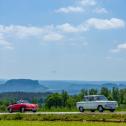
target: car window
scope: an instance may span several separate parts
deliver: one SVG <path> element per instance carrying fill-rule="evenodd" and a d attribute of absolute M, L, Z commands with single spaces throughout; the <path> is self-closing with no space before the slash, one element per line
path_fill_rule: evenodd
<path fill-rule="evenodd" d="M 100 95 L 102 96 L 86 96 L 84 97 L 84 101 L 107 101 L 108 99 L 104 96 Z"/>
<path fill-rule="evenodd" d="M 89 97 L 89 101 L 94 101 L 94 97 Z"/>
<path fill-rule="evenodd" d="M 84 97 L 84 101 L 89 101 L 88 97 Z"/>
<path fill-rule="evenodd" d="M 104 96 L 97 96 L 94 98 L 98 101 L 107 101 L 108 99 Z"/>
<path fill-rule="evenodd" d="M 84 101 L 94 101 L 94 97 L 84 97 Z"/>

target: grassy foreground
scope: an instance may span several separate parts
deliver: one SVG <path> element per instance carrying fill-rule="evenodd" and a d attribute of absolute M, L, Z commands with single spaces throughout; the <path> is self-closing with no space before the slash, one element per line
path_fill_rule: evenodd
<path fill-rule="evenodd" d="M 2 122 L 2 120 L 4 121 L 9 120 L 24 121 L 67 121 L 67 122 L 71 121 L 86 122 L 84 121 L 93 122 L 91 121 L 96 122 L 120 122 L 120 123 L 122 122 L 126 122 L 126 114 L 94 114 L 96 113 L 92 114 L 85 113 L 79 114 L 65 114 L 61 115 L 53 114 L 22 114 L 16 113 L 18 114 L 6 114 L 0 115 L 0 119 Z"/>
<path fill-rule="evenodd" d="M 36 121 L 0 121 L 0 125 L 3 126 L 126 126 L 126 123 L 100 123 L 100 122 L 98 123 L 94 122 L 96 123 L 92 122 L 62 122 L 58 121 L 50 122 L 46 122 L 40 121 L 42 122 Z"/>

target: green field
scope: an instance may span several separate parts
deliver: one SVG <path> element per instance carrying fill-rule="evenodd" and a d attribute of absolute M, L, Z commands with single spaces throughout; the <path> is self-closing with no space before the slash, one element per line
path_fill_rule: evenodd
<path fill-rule="evenodd" d="M 72 121 L 66 122 L 61 122 L 57 121 L 51 122 L 47 122 L 39 121 L 41 122 L 35 121 L 0 121 L 0 126 L 126 126 L 126 123 L 102 123 L 88 122 L 70 122 Z"/>
<path fill-rule="evenodd" d="M 88 121 L 99 122 L 125 122 L 126 124 L 126 114 L 110 114 L 112 113 L 104 114 L 97 114 L 93 113 L 95 114 L 90 113 L 89 115 L 89 113 L 75 114 L 63 114 L 59 115 L 55 114 L 29 114 L 31 115 L 27 114 L 22 114 L 18 113 L 16 114 L 1 114 L 0 116 L 0 120 L 2 121 L 7 120 L 11 121 L 9 120 L 22 121 L 72 121 L 76 122 L 74 121 L 82 122 L 86 121 L 90 122 Z"/>

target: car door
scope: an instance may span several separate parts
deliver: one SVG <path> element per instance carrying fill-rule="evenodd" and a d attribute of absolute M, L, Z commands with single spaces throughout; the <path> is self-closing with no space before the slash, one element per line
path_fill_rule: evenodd
<path fill-rule="evenodd" d="M 95 97 L 91 96 L 89 98 L 88 104 L 87 102 L 88 106 L 88 109 L 94 109 L 94 98 Z"/>
<path fill-rule="evenodd" d="M 19 104 L 16 104 L 16 103 L 12 105 L 13 112 L 14 111 L 20 110 L 19 109 Z"/>
<path fill-rule="evenodd" d="M 92 97 L 88 96 L 86 98 L 85 96 L 85 101 L 84 108 L 86 109 L 90 109 L 91 107 L 91 98 Z"/>

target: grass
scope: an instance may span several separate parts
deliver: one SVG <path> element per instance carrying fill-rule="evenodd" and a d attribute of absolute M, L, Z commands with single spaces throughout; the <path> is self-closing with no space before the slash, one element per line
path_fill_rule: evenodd
<path fill-rule="evenodd" d="M 126 111 L 126 105 L 123 104 L 119 106 L 116 110 L 117 111 Z"/>
<path fill-rule="evenodd" d="M 58 108 L 54 107 L 50 108 L 51 109 L 44 107 L 40 107 L 38 111 L 41 112 L 79 112 L 79 110 L 75 107 L 70 108 L 72 109 L 65 107 L 56 107 Z M 118 112 L 126 111 L 126 105 L 122 104 L 124 105 L 121 105 L 117 108 L 116 109 L 117 113 Z M 87 110 L 85 111 L 90 111 L 88 110 Z M 98 110 L 95 111 L 98 112 Z"/>
<path fill-rule="evenodd" d="M 98 122 L 121 122 L 119 123 L 123 122 L 126 122 L 126 114 L 121 115 L 123 114 L 94 114 L 96 113 L 92 114 L 85 113 L 81 114 L 68 114 L 64 115 L 48 114 L 42 115 L 44 114 L 22 114 L 16 113 L 18 114 L 6 114 L 0 115 L 0 119 L 1 121 L 4 120 L 17 120 L 21 121 L 19 120 L 24 121 L 75 121 L 79 122 L 82 121 L 80 122 L 86 121 L 91 122 L 89 121 Z"/>
<path fill-rule="evenodd" d="M 53 122 L 44 122 L 40 121 L 42 122 L 38 121 L 0 121 L 0 125 L 3 126 L 126 126 L 126 123 L 102 123 L 98 122 L 100 123 L 96 122 L 70 122 L 72 121 L 66 122 L 55 121 Z"/>
<path fill-rule="evenodd" d="M 40 107 L 38 111 L 41 112 L 77 112 L 78 111 L 76 107 L 70 108 L 72 109 L 65 107 L 56 107 L 58 108 L 54 107 L 50 108 L 50 109 L 43 107 L 41 107 L 41 109 Z"/>

